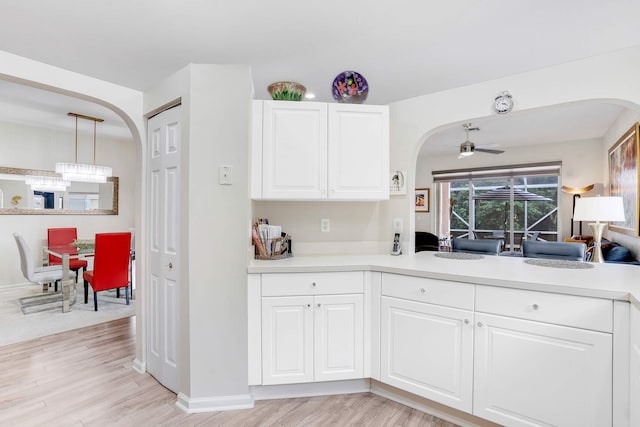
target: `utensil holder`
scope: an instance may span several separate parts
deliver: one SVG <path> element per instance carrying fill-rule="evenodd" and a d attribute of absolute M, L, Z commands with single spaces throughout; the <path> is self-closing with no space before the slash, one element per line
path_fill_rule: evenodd
<path fill-rule="evenodd" d="M 274 260 L 287 258 L 293 256 L 290 251 L 290 239 L 287 237 L 277 237 L 279 238 L 261 240 L 259 245 L 254 242 L 254 247 L 255 259 L 266 260 Z"/>

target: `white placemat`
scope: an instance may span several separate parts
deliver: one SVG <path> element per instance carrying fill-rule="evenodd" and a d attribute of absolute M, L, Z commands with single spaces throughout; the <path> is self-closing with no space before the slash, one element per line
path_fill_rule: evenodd
<path fill-rule="evenodd" d="M 477 260 L 485 258 L 483 255 L 475 254 L 460 252 L 439 252 L 434 254 L 437 257 L 449 259 L 464 260 Z"/>
<path fill-rule="evenodd" d="M 585 262 L 577 261 L 562 260 L 550 259 L 532 258 L 528 258 L 523 261 L 526 263 L 532 265 L 556 268 L 575 269 L 587 269 L 595 267 L 593 264 Z"/>

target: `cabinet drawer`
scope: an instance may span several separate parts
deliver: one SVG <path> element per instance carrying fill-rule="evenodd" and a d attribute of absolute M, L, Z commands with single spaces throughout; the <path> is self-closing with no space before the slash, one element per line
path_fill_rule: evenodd
<path fill-rule="evenodd" d="M 458 308 L 472 310 L 474 298 L 474 285 L 435 279 L 414 277 L 391 274 L 382 274 L 382 294 L 388 296 Z"/>
<path fill-rule="evenodd" d="M 610 300 L 550 293 L 497 287 L 477 286 L 476 293 L 476 311 L 550 323 L 611 333 L 613 328 L 613 304 Z"/>
<path fill-rule="evenodd" d="M 341 272 L 319 273 L 286 273 L 262 274 L 262 296 L 314 295 L 333 294 L 344 294 L 363 293 L 364 289 L 364 273 L 360 271 L 358 272 Z"/>

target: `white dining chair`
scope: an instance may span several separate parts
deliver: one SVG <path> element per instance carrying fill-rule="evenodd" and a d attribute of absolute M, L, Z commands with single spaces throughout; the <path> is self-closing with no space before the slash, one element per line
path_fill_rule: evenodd
<path fill-rule="evenodd" d="M 30 248 L 22 236 L 16 233 L 12 233 L 15 239 L 17 244 L 20 256 L 21 268 L 24 277 L 30 282 L 39 284 L 43 286 L 43 292 L 48 291 L 48 284 L 60 282 L 63 278 L 63 270 L 62 265 L 36 267 Z M 75 272 L 69 272 L 71 278 L 75 277 Z"/>

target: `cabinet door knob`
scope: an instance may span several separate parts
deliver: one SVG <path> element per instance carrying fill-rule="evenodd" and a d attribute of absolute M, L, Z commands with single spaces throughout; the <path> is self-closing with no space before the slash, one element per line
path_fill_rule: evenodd
<path fill-rule="evenodd" d="M 468 319 L 464 319 L 464 323 L 468 325 L 470 322 L 470 320 Z"/>
<path fill-rule="evenodd" d="M 421 294 L 423 294 L 427 291 L 423 288 L 421 288 L 420 291 Z"/>
<path fill-rule="evenodd" d="M 316 287 L 316 282 L 312 282 L 312 287 Z"/>
<path fill-rule="evenodd" d="M 477 322 L 477 326 L 480 327 L 484 326 L 483 325 L 483 323 L 481 322 Z"/>
<path fill-rule="evenodd" d="M 533 304 L 532 307 L 533 310 L 537 310 L 539 309 L 539 305 L 537 304 Z"/>
<path fill-rule="evenodd" d="M 310 308 L 311 306 L 311 304 L 307 304 L 307 308 Z"/>
<path fill-rule="evenodd" d="M 319 304 L 318 302 L 317 307 L 320 308 L 321 306 L 320 302 Z"/>

